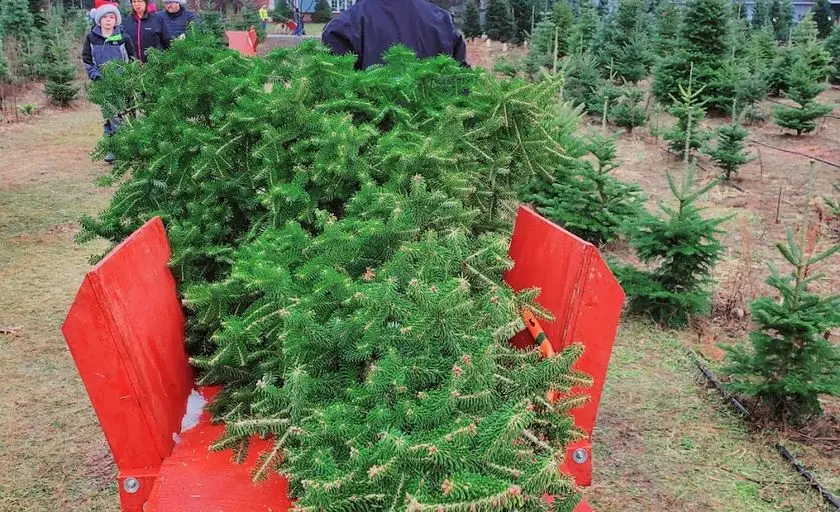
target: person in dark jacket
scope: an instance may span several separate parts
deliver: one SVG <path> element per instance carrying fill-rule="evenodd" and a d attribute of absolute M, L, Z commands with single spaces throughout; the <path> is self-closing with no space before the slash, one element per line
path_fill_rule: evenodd
<path fill-rule="evenodd" d="M 148 0 L 131 0 L 131 12 L 123 22 L 123 31 L 131 40 L 134 46 L 135 52 L 134 56 L 142 62 L 146 62 L 148 48 L 155 48 L 161 50 L 165 50 L 169 48 L 171 40 L 167 26 L 160 14 L 150 13 L 148 9 Z"/>
<path fill-rule="evenodd" d="M 164 20 L 168 28 L 171 39 L 177 39 L 186 33 L 190 25 L 199 23 L 199 17 L 195 12 L 191 11 L 186 8 L 186 0 L 164 0 L 164 6 L 165 12 L 158 15 Z"/>
<path fill-rule="evenodd" d="M 134 53 L 132 41 L 122 33 L 120 27 L 121 15 L 117 6 L 113 4 L 104 4 L 99 7 L 91 10 L 95 25 L 85 38 L 82 54 L 82 59 L 89 78 L 95 81 L 101 77 L 101 68 L 105 63 L 113 61 L 129 61 Z M 112 136 L 123 120 L 119 117 L 105 120 L 104 131 L 106 136 Z M 108 153 L 105 157 L 106 163 L 113 163 L 115 159 L 113 153 Z"/>
<path fill-rule="evenodd" d="M 466 67 L 466 44 L 450 13 L 426 0 L 362 0 L 326 25 L 321 40 L 336 54 L 354 53 L 357 57 L 356 69 L 364 69 L 382 62 L 382 55 L 395 44 L 402 44 L 414 51 L 419 59 L 443 55 L 449 55 Z"/>

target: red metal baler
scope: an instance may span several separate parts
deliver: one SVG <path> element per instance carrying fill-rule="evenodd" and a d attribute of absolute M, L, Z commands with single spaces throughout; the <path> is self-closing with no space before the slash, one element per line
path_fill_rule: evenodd
<path fill-rule="evenodd" d="M 287 482 L 277 474 L 257 486 L 249 478 L 261 450 L 270 446 L 270 441 L 253 438 L 248 460 L 239 466 L 231 463 L 231 452 L 211 452 L 208 447 L 221 435 L 225 426 L 211 423 L 208 412 L 203 412 L 195 425 L 184 424 L 188 398 L 194 390 L 194 377 L 184 347 L 184 318 L 174 279 L 168 267 L 170 248 L 162 221 L 156 217 L 131 235 L 87 274 L 64 323 L 62 330 L 117 464 L 120 500 L 123 512 L 282 512 L 292 509 Z M 545 332 L 557 352 L 574 341 L 586 347 L 577 368 L 593 376 L 590 402 L 572 412 L 577 426 L 587 434 L 586 438 L 569 446 L 561 469 L 582 486 L 591 485 L 592 461 L 591 438 L 625 294 L 595 248 L 526 208 L 520 208 L 509 253 L 515 265 L 505 278 L 514 289 L 541 288 L 538 302 L 555 315 L 553 322 L 543 322 Z M 534 342 L 525 331 L 511 341 L 518 346 L 531 346 Z M 218 389 L 201 387 L 195 391 L 210 402 Z M 583 512 L 592 510 L 584 500 L 576 510 Z"/>

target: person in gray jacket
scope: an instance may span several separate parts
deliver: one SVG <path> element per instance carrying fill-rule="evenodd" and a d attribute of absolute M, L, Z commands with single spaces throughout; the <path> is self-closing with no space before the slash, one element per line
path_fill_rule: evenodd
<path fill-rule="evenodd" d="M 200 18 L 195 12 L 191 11 L 186 8 L 186 0 L 164 0 L 164 5 L 165 13 L 160 13 L 159 15 L 168 27 L 170 36 L 173 39 L 179 38 L 186 33 L 190 25 L 194 23 L 200 23 Z"/>
<path fill-rule="evenodd" d="M 87 73 L 90 79 L 95 81 L 100 78 L 102 66 L 111 61 L 130 61 L 135 52 L 131 39 L 121 32 L 122 17 L 117 6 L 113 4 L 106 4 L 91 10 L 95 25 L 85 38 L 82 54 L 82 59 Z M 104 132 L 106 136 L 112 136 L 122 122 L 122 118 L 118 117 L 111 119 L 107 119 L 104 124 Z M 115 159 L 113 154 L 109 153 L 105 158 L 106 163 L 113 163 Z"/>

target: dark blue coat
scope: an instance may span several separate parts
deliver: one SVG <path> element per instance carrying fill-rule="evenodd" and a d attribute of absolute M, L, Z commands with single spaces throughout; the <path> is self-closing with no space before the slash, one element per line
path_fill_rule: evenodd
<path fill-rule="evenodd" d="M 394 45 L 402 44 L 413 50 L 420 59 L 446 54 L 466 66 L 466 45 L 449 12 L 438 7 L 425 0 L 360 0 L 357 4 L 329 22 L 323 31 L 322 40 L 335 54 L 355 53 L 358 57 L 355 68 L 365 69 L 372 65 L 381 63 L 383 54 Z"/>
<path fill-rule="evenodd" d="M 120 31 L 120 27 L 115 27 L 113 35 L 106 39 L 101 33 L 101 27 L 95 26 L 87 35 L 83 46 L 82 59 L 85 65 L 86 71 L 90 79 L 97 80 L 100 76 L 101 66 L 108 62 L 115 60 L 128 61 L 135 52 L 131 40 Z"/>
<path fill-rule="evenodd" d="M 183 5 L 176 14 L 171 14 L 167 11 L 162 11 L 158 14 L 167 26 L 171 39 L 175 39 L 186 33 L 187 30 L 191 23 L 199 23 L 199 17 L 195 12 L 187 10 Z"/>
<path fill-rule="evenodd" d="M 146 12 L 141 19 L 137 19 L 133 12 L 125 17 L 122 25 L 124 34 L 128 36 L 131 40 L 135 49 L 135 54 L 133 57 L 138 58 L 142 62 L 146 62 L 147 50 L 150 48 L 156 48 L 160 50 L 165 50 L 169 48 L 171 39 L 167 25 L 158 13 L 151 13 Z"/>

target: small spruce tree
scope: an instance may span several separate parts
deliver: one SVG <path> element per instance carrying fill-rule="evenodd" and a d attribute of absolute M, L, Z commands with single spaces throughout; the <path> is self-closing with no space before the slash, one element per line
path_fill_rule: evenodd
<path fill-rule="evenodd" d="M 523 201 L 533 203 L 541 214 L 585 240 L 599 246 L 614 241 L 621 236 L 623 227 L 636 218 L 642 210 L 643 196 L 639 186 L 623 183 L 611 174 L 617 167 L 616 137 L 595 132 L 589 135 L 584 147 L 594 159 L 594 164 L 587 161 L 581 161 L 571 168 L 558 173 L 551 182 L 541 178 L 534 180 L 522 196 Z"/>
<path fill-rule="evenodd" d="M 577 55 L 591 50 L 594 37 L 595 37 L 600 19 L 594 6 L 591 2 L 584 1 L 579 4 L 576 13 L 575 21 L 566 38 L 568 53 L 571 55 Z"/>
<path fill-rule="evenodd" d="M 510 5 L 512 12 L 515 29 L 514 33 L 513 42 L 518 43 L 522 43 L 529 39 L 530 36 L 532 20 L 534 15 L 534 9 L 533 0 L 510 0 Z"/>
<path fill-rule="evenodd" d="M 652 48 L 657 57 L 661 58 L 673 51 L 677 43 L 680 29 L 681 11 L 681 5 L 675 0 L 667 0 L 659 6 Z"/>
<path fill-rule="evenodd" d="M 772 26 L 777 39 L 784 42 L 789 40 L 791 31 L 794 24 L 794 9 L 791 0 L 773 0 L 770 4 L 769 13 L 770 22 Z"/>
<path fill-rule="evenodd" d="M 479 8 L 475 0 L 471 0 L 467 1 L 463 30 L 464 37 L 470 39 L 480 37 L 482 34 L 482 29 L 480 19 L 480 13 Z"/>
<path fill-rule="evenodd" d="M 329 22 L 332 18 L 332 9 L 328 0 L 318 0 L 315 12 L 312 15 L 312 21 L 316 23 L 325 23 Z"/>
<path fill-rule="evenodd" d="M 670 149 L 681 157 L 684 161 L 688 162 L 692 153 L 700 149 L 709 138 L 708 132 L 700 128 L 700 124 L 705 116 L 704 100 L 700 99 L 705 86 L 695 89 L 692 74 L 690 71 L 687 89 L 679 86 L 679 98 L 672 98 L 672 105 L 669 112 L 678 119 L 672 129 L 664 134 L 663 138 L 669 142 Z"/>
<path fill-rule="evenodd" d="M 602 113 L 603 98 L 601 92 L 605 84 L 605 80 L 601 75 L 597 60 L 589 51 L 579 54 L 573 55 L 569 58 L 565 70 L 564 99 L 578 105 L 583 105 L 586 110 L 594 115 Z"/>
<path fill-rule="evenodd" d="M 816 97 L 825 89 L 825 84 L 816 80 L 812 75 L 812 71 L 800 58 L 788 72 L 787 82 L 789 88 L 786 92 L 787 98 L 795 102 L 797 106 L 777 106 L 774 110 L 774 117 L 776 124 L 783 128 L 794 130 L 799 135 L 813 131 L 817 126 L 816 120 L 833 111 L 833 106 L 822 104 L 816 101 Z"/>
<path fill-rule="evenodd" d="M 277 0 L 275 7 L 271 12 L 271 17 L 272 21 L 280 23 L 284 22 L 292 18 L 293 12 L 287 0 Z"/>
<path fill-rule="evenodd" d="M 213 36 L 213 38 L 217 47 L 227 47 L 228 45 L 227 37 L 225 33 L 224 20 L 220 11 L 215 10 L 200 11 L 201 23 L 199 26 L 200 30 Z"/>
<path fill-rule="evenodd" d="M 505 0 L 489 0 L 487 4 L 485 15 L 485 32 L 490 39 L 503 42 L 507 42 L 511 41 L 515 27 L 513 18 L 509 3 Z"/>
<path fill-rule="evenodd" d="M 533 75 L 537 73 L 543 68 L 552 69 L 556 56 L 556 49 L 555 45 L 559 46 L 559 37 L 556 26 L 549 15 L 543 15 L 542 19 L 537 24 L 535 28 L 530 42 L 528 55 L 526 59 L 526 69 Z"/>
<path fill-rule="evenodd" d="M 770 0 L 757 0 L 753 3 L 751 19 L 751 24 L 754 29 L 759 30 L 772 25 L 770 19 Z"/>
<path fill-rule="evenodd" d="M 52 8 L 43 15 L 44 23 L 42 34 L 42 39 L 44 43 L 44 56 L 41 73 L 46 78 L 45 91 L 52 104 L 58 106 L 67 106 L 78 96 L 79 88 L 73 83 L 76 77 L 77 67 L 70 61 L 69 52 L 69 43 L 62 14 L 57 8 Z"/>
<path fill-rule="evenodd" d="M 754 159 L 750 157 L 744 146 L 744 142 L 749 132 L 741 126 L 737 121 L 737 117 L 733 114 L 732 122 L 717 129 L 716 146 L 707 151 L 712 160 L 722 171 L 724 180 L 731 181 L 733 173 L 737 173 L 740 168 Z"/>
<path fill-rule="evenodd" d="M 840 84 L 840 25 L 836 25 L 832 30 L 828 38 L 824 42 L 824 47 L 826 51 L 830 56 L 831 72 L 830 81 L 834 84 Z"/>
<path fill-rule="evenodd" d="M 608 115 L 609 120 L 617 126 L 625 128 L 629 134 L 635 128 L 642 126 L 646 123 L 646 113 L 644 108 L 640 104 L 644 97 L 644 91 L 640 88 L 628 84 L 619 88 L 620 93 L 613 107 L 609 110 Z"/>
<path fill-rule="evenodd" d="M 815 251 L 816 241 L 808 239 L 810 229 L 803 229 L 798 242 L 792 229 L 788 228 L 786 243 L 778 243 L 776 247 L 793 270 L 789 275 L 781 275 L 773 266 L 767 282 L 778 292 L 779 298 L 762 297 L 751 304 L 752 317 L 758 328 L 750 334 L 750 347 L 734 346 L 726 348 L 730 361 L 727 371 L 732 379 L 729 387 L 734 391 L 757 399 L 760 406 L 766 406 L 770 415 L 797 422 L 811 415 L 821 413 L 819 394 L 840 395 L 840 348 L 829 341 L 828 333 L 840 325 L 840 295 L 823 296 L 811 291 L 809 287 L 823 276 L 812 272 L 812 267 L 840 251 L 840 244 L 819 253 Z"/>
<path fill-rule="evenodd" d="M 608 15 L 610 11 L 610 0 L 598 0 L 597 12 L 602 18 Z"/>
<path fill-rule="evenodd" d="M 658 323 L 674 327 L 685 326 L 692 316 L 708 313 L 711 304 L 710 274 L 721 255 L 723 248 L 717 237 L 722 233 L 720 226 L 727 218 L 704 218 L 699 207 L 694 203 L 718 183 L 714 181 L 699 189 L 695 188 L 695 165 L 686 163 L 682 183 L 678 184 L 669 173 L 668 178 L 669 187 L 677 202 L 675 208 L 660 203 L 663 218 L 644 211 L 638 220 L 630 225 L 627 232 L 638 257 L 646 264 L 655 266 L 652 270 L 642 270 L 627 266 L 618 266 L 615 270 L 629 298 L 629 308 L 632 313 L 651 318 Z"/>
<path fill-rule="evenodd" d="M 34 29 L 35 19 L 33 15 L 29 10 L 27 0 L 3 0 L 0 4 L 0 37 L 4 38 L 11 37 L 20 41 L 27 40 L 32 34 Z"/>
<path fill-rule="evenodd" d="M 828 0 L 817 0 L 815 4 L 812 8 L 813 17 L 818 29 L 820 39 L 826 39 L 830 34 L 834 25 L 834 15 L 830 4 Z"/>

